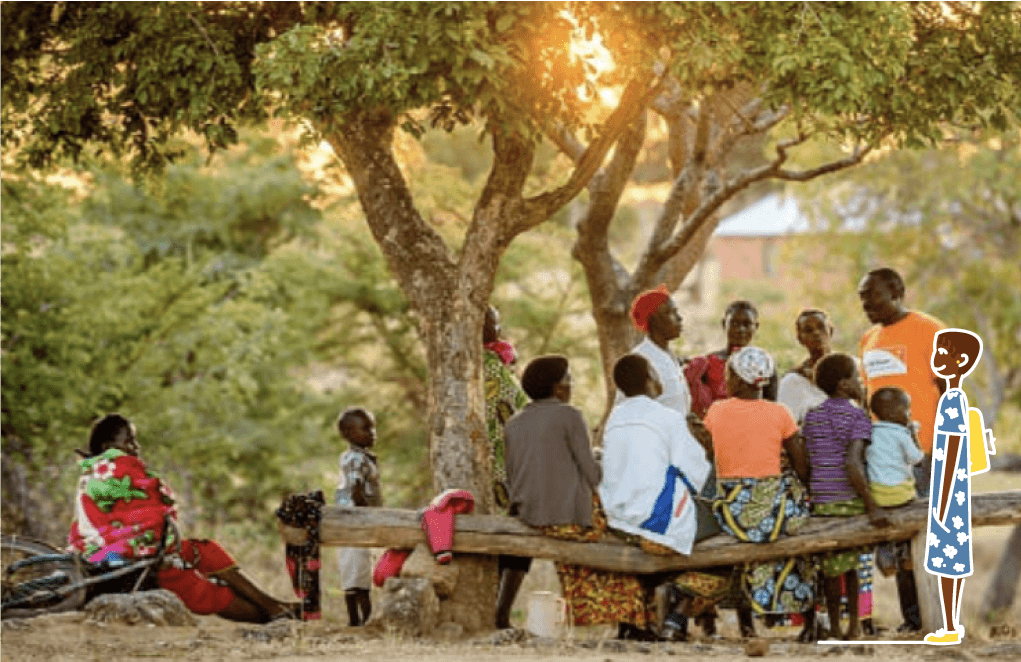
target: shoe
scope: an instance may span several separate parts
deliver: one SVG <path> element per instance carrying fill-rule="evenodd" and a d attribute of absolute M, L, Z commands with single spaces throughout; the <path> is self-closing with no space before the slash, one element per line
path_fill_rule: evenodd
<path fill-rule="evenodd" d="M 717 634 L 716 621 L 717 614 L 715 608 L 711 608 L 711 611 L 696 617 L 695 622 L 702 627 L 703 633 L 705 636 L 711 638 Z"/>
<path fill-rule="evenodd" d="M 955 645 L 960 643 L 960 633 L 957 631 L 948 632 L 944 629 L 940 628 L 936 632 L 925 635 L 924 642 L 931 645 Z"/>
<path fill-rule="evenodd" d="M 617 640 L 625 640 L 645 642 L 653 642 L 661 640 L 655 634 L 649 630 L 639 628 L 631 624 L 623 623 L 618 623 Z"/>
<path fill-rule="evenodd" d="M 668 615 L 664 621 L 660 632 L 660 636 L 662 640 L 670 642 L 682 642 L 687 641 L 688 637 L 687 626 L 687 620 L 679 614 L 673 613 Z"/>

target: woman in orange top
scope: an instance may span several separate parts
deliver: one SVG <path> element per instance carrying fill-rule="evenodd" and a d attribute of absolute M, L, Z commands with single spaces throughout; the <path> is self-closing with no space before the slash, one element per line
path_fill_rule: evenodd
<path fill-rule="evenodd" d="M 713 402 L 706 415 L 704 423 L 712 434 L 718 475 L 720 497 L 714 503 L 714 512 L 723 530 L 745 542 L 773 542 L 782 535 L 795 533 L 810 516 L 804 485 L 808 478 L 808 457 L 797 426 L 786 407 L 763 399 L 761 391 L 775 373 L 775 363 L 768 353 L 757 347 L 746 347 L 729 357 L 726 378 L 730 398 Z M 750 566 L 744 573 L 743 586 L 751 600 L 752 608 L 759 613 L 805 613 L 807 625 L 801 637 L 808 637 L 814 628 L 814 594 L 811 567 L 805 560 L 794 558 Z M 781 466 L 781 449 L 786 449 L 799 481 L 784 475 Z"/>

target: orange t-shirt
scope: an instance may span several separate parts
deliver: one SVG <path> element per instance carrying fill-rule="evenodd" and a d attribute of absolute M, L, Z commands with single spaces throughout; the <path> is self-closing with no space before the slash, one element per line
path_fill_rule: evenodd
<path fill-rule="evenodd" d="M 748 400 L 731 398 L 714 402 L 707 411 L 704 421 L 705 426 L 712 433 L 718 478 L 752 477 L 756 478 L 781 475 L 780 453 L 783 440 L 798 432 L 798 427 L 789 411 L 784 405 L 764 400 Z"/>
<path fill-rule="evenodd" d="M 933 349 L 933 339 L 938 331 L 948 327 L 933 316 L 911 310 L 907 316 L 895 323 L 887 326 L 877 325 L 866 331 L 861 340 L 860 347 L 863 375 L 869 396 L 880 388 L 887 386 L 900 387 L 910 395 L 912 402 L 912 418 L 920 424 L 918 435 L 919 444 L 926 453 L 931 453 L 933 442 L 933 430 L 940 393 L 930 362 Z"/>

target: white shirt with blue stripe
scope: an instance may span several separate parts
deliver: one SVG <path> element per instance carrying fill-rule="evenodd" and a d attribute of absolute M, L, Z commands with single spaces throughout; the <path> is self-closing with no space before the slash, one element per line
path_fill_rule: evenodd
<path fill-rule="evenodd" d="M 603 477 L 598 491 L 610 527 L 649 539 L 683 554 L 690 554 L 696 533 L 695 495 L 702 489 L 711 469 L 703 448 L 690 433 L 685 416 L 643 395 L 624 399 L 616 405 L 607 421 L 603 441 Z"/>

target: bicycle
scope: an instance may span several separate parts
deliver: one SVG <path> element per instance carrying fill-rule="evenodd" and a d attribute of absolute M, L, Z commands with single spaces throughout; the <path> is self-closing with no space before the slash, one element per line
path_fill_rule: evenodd
<path fill-rule="evenodd" d="M 0 618 L 24 618 L 81 609 L 91 599 L 102 594 L 132 592 L 157 588 L 156 573 L 163 561 L 167 538 L 173 528 L 173 522 L 168 517 L 163 535 L 154 556 L 129 561 L 90 563 L 77 554 L 64 551 L 45 542 L 26 537 L 5 535 L 0 538 L 0 553 L 2 557 L 2 604 L 0 608 Z"/>

